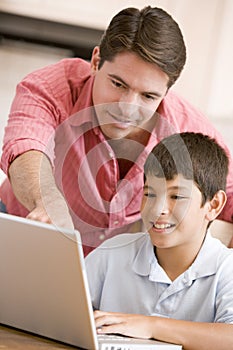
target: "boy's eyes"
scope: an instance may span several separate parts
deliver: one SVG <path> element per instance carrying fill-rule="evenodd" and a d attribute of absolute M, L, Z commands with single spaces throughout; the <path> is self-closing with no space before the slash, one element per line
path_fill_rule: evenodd
<path fill-rule="evenodd" d="M 183 195 L 177 194 L 172 194 L 168 197 L 170 197 L 170 199 L 176 200 L 180 200 L 185 199 L 188 197 Z M 144 192 L 144 196 L 150 198 L 155 198 L 158 196 L 154 193 L 148 192 Z"/>
<path fill-rule="evenodd" d="M 155 198 L 156 196 L 156 194 L 147 192 L 144 192 L 144 196 L 146 197 Z"/>
<path fill-rule="evenodd" d="M 181 195 L 171 195 L 171 198 L 174 199 L 179 200 L 180 199 L 184 199 L 185 197 Z"/>

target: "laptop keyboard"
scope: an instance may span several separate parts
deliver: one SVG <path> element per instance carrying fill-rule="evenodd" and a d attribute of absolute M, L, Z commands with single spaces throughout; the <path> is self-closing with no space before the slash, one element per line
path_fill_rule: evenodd
<path fill-rule="evenodd" d="M 101 345 L 100 350 L 131 350 L 131 347 L 127 346 L 127 344 L 122 345 L 116 344 L 111 344 L 111 342 L 117 341 L 121 341 L 124 343 L 131 342 L 131 338 L 126 337 L 122 336 L 114 335 L 98 335 L 98 341 L 103 342 Z M 107 344 L 104 344 L 105 341 Z"/>

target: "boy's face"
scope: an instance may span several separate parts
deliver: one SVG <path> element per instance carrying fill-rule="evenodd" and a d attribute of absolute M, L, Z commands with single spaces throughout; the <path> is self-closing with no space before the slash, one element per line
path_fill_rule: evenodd
<path fill-rule="evenodd" d="M 161 101 L 167 92 L 168 76 L 153 64 L 146 62 L 136 54 L 128 52 L 118 53 L 112 62 L 105 61 L 102 67 L 98 70 L 99 58 L 99 54 L 98 47 L 94 49 L 91 63 L 93 73 L 95 77 L 92 96 L 99 124 L 106 137 L 112 139 L 116 138 L 133 137 L 140 128 L 148 127 L 152 117 L 157 109 Z"/>
<path fill-rule="evenodd" d="M 206 232 L 208 221 L 206 217 L 209 207 L 209 202 L 206 202 L 201 208 L 202 196 L 200 191 L 193 181 L 185 179 L 182 175 L 178 175 L 173 179 L 168 181 L 163 178 L 159 178 L 149 174 L 145 183 L 141 209 L 141 213 L 144 224 L 151 238 L 152 244 L 158 248 L 171 248 L 179 246 L 183 246 L 188 249 L 194 245 L 197 246 L 201 244 Z"/>

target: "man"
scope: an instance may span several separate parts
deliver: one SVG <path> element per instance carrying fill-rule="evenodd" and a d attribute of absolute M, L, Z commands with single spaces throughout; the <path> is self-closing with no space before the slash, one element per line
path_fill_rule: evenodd
<path fill-rule="evenodd" d="M 46 222 L 52 222 L 58 226 L 75 227 L 81 232 L 86 254 L 107 238 L 126 231 L 134 232 L 133 224 L 140 220 L 140 197 L 143 186 L 143 164 L 147 155 L 156 143 L 167 135 L 182 131 L 201 131 L 217 139 L 220 144 L 224 145 L 221 137 L 201 114 L 169 90 L 181 73 L 186 59 L 185 43 L 178 25 L 171 16 L 161 9 L 148 6 L 142 10 L 130 8 L 121 11 L 113 18 L 102 39 L 99 46 L 94 48 L 90 63 L 77 59 L 67 59 L 30 74 L 18 85 L 16 95 L 12 105 L 4 140 L 2 168 L 9 176 L 9 180 L 4 183 L 1 189 L 1 199 L 6 208 L 7 212 Z M 227 189 L 229 201 L 222 215 L 222 220 L 231 221 L 233 201 L 233 176 L 230 172 Z"/>

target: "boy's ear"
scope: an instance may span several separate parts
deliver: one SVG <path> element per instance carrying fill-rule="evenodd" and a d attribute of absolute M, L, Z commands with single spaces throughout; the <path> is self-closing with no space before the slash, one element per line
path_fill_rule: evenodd
<path fill-rule="evenodd" d="M 94 48 L 92 53 L 91 62 L 91 69 L 93 76 L 98 70 L 98 68 L 100 60 L 100 54 L 99 47 L 97 46 L 95 47 Z"/>
<path fill-rule="evenodd" d="M 219 190 L 214 196 L 212 200 L 209 202 L 208 203 L 208 210 L 206 214 L 206 216 L 207 220 L 212 221 L 219 215 L 224 207 L 227 200 L 227 198 L 226 194 L 223 190 Z"/>

